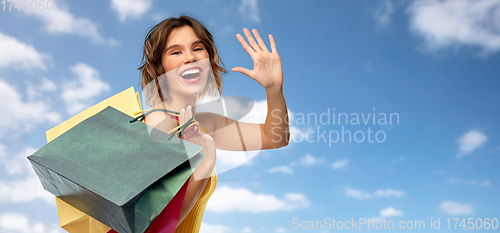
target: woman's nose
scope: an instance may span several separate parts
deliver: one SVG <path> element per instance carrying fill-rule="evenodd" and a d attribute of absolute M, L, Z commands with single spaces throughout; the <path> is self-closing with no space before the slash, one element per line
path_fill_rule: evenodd
<path fill-rule="evenodd" d="M 196 58 L 193 52 L 191 50 L 190 52 L 186 52 L 185 55 L 186 55 L 185 60 L 185 64 L 195 62 L 196 60 Z"/>

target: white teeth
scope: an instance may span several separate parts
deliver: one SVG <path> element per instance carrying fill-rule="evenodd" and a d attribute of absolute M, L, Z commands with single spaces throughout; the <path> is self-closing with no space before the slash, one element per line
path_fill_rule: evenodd
<path fill-rule="evenodd" d="M 184 75 L 198 73 L 200 72 L 199 69 L 190 69 L 192 70 L 188 70 L 182 73 L 181 76 L 186 76 Z"/>

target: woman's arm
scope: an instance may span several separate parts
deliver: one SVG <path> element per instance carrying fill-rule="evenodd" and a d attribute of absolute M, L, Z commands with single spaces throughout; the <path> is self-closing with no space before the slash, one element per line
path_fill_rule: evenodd
<path fill-rule="evenodd" d="M 206 154 L 206 156 L 194 171 L 190 179 L 182 206 L 179 221 L 179 225 L 188 214 L 195 204 L 206 185 L 215 165 L 216 153 L 214 142 L 212 137 L 198 130 L 188 141 L 204 147 L 201 152 Z M 146 116 L 145 123 L 153 127 L 166 133 L 167 132 L 177 126 L 177 122 L 162 112 L 152 112 Z M 189 105 L 186 110 L 182 109 L 179 115 L 179 124 L 182 124 L 192 117 L 192 110 Z M 190 135 L 191 131 L 183 133 L 186 135 Z"/>
<path fill-rule="evenodd" d="M 263 134 L 268 135 L 268 139 L 274 146 L 280 147 L 287 146 L 289 142 L 290 135 L 289 126 L 288 121 L 289 123 L 287 108 L 282 89 L 282 87 L 277 88 L 267 88 L 266 91 L 267 101 L 268 107 L 268 111 L 265 122 L 262 128 Z"/>
<path fill-rule="evenodd" d="M 198 121 L 205 125 L 212 127 L 208 128 L 215 142 L 216 149 L 234 151 L 242 151 L 263 150 L 280 148 L 288 145 L 290 135 L 289 131 L 286 102 L 283 95 L 282 90 L 266 90 L 268 110 L 265 123 L 263 124 L 241 122 L 215 113 L 203 112 L 196 115 Z M 213 124 L 208 124 L 209 121 Z"/>
<path fill-rule="evenodd" d="M 244 32 L 249 42 L 249 45 L 240 34 L 237 34 L 237 39 L 245 50 L 252 58 L 254 65 L 254 69 L 250 70 L 242 67 L 235 67 L 231 71 L 239 72 L 252 78 L 265 88 L 266 92 L 268 109 L 266 120 L 264 124 L 244 123 L 213 113 L 207 113 L 199 118 L 200 122 L 213 122 L 212 132 L 216 147 L 220 149 L 235 151 L 274 149 L 288 145 L 290 135 L 289 130 L 287 109 L 285 100 L 283 94 L 283 77 L 281 60 L 277 52 L 275 42 L 273 36 L 269 35 L 271 49 L 270 53 L 256 29 L 252 29 L 257 41 L 256 42 L 246 27 Z"/>

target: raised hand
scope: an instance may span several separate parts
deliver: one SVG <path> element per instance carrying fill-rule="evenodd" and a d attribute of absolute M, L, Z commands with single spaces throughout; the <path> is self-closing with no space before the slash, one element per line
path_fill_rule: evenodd
<path fill-rule="evenodd" d="M 235 35 L 245 50 L 252 58 L 254 65 L 254 69 L 250 70 L 242 67 L 235 67 L 231 70 L 234 72 L 239 72 L 252 78 L 266 89 L 281 88 L 283 83 L 282 65 L 281 60 L 277 52 L 275 42 L 273 37 L 270 33 L 269 37 L 271 48 L 271 52 L 269 52 L 264 42 L 256 29 L 252 30 L 257 41 L 257 43 L 254 39 L 247 28 L 244 28 L 243 31 L 250 45 L 248 45 L 244 38 L 239 34 Z"/>

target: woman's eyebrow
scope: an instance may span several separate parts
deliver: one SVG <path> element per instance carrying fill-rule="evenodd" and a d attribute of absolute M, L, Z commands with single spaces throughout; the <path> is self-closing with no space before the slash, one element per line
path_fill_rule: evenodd
<path fill-rule="evenodd" d="M 194 42 L 193 41 L 193 45 L 200 44 L 204 44 L 199 40 Z"/>
<path fill-rule="evenodd" d="M 168 51 L 175 48 L 179 48 L 182 47 L 178 44 L 175 44 L 170 46 L 164 51 Z M 204 44 L 199 40 L 194 42 L 193 41 L 192 45 L 200 44 Z"/>
<path fill-rule="evenodd" d="M 170 46 L 164 51 L 168 51 L 175 48 L 179 48 L 180 46 L 181 45 L 175 44 Z"/>

